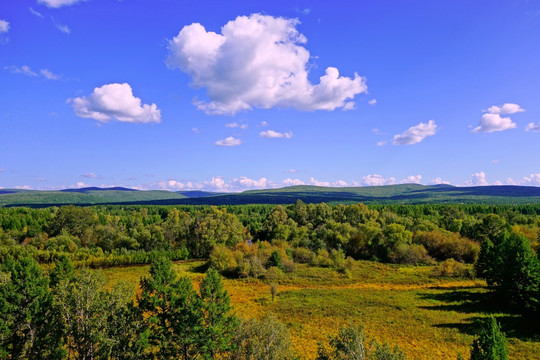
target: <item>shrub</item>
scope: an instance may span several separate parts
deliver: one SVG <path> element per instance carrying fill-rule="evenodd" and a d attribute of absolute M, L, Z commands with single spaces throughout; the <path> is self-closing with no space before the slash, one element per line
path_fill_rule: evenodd
<path fill-rule="evenodd" d="M 315 253 L 310 250 L 306 248 L 300 247 L 293 249 L 293 260 L 297 263 L 305 263 L 312 264 L 316 256 Z"/>
<path fill-rule="evenodd" d="M 283 273 L 281 269 L 277 267 L 273 266 L 268 269 L 267 270 L 264 276 L 266 277 L 264 278 L 270 281 L 276 281 L 280 279 L 282 277 Z"/>
<path fill-rule="evenodd" d="M 282 262 L 283 267 L 283 271 L 287 273 L 292 273 L 296 271 L 296 265 L 293 261 L 286 259 L 285 258 Z"/>
<path fill-rule="evenodd" d="M 214 267 L 218 272 L 231 272 L 237 268 L 237 263 L 234 252 L 226 247 L 218 245 L 214 247 L 210 254 L 209 261 L 210 266 Z"/>
<path fill-rule="evenodd" d="M 278 251 L 276 250 L 274 250 L 268 260 L 267 265 L 270 267 L 276 267 L 280 269 L 283 267 L 281 257 Z"/>
<path fill-rule="evenodd" d="M 319 249 L 316 256 L 311 264 L 317 266 L 326 267 L 330 267 L 334 264 L 327 250 L 321 249 Z"/>
<path fill-rule="evenodd" d="M 259 257 L 251 255 L 244 258 L 238 265 L 238 274 L 243 277 L 251 277 L 258 278 L 262 276 L 266 273 L 266 269 L 264 267 L 262 262 Z"/>
<path fill-rule="evenodd" d="M 439 231 L 432 231 L 426 232 L 420 231 L 415 234 L 415 242 L 424 246 L 428 252 L 429 255 L 440 261 L 452 258 L 461 262 L 473 263 L 475 260 L 479 251 L 479 245 L 475 242 L 469 239 L 461 237 L 459 234 L 455 233 Z"/>
<path fill-rule="evenodd" d="M 458 262 L 453 259 L 447 259 L 439 264 L 434 270 L 434 274 L 438 276 L 450 277 L 454 277 L 473 278 L 474 276 L 474 271 L 472 267 L 462 263 Z"/>
<path fill-rule="evenodd" d="M 405 264 L 432 264 L 434 261 L 428 254 L 424 246 L 415 244 L 410 245 L 404 244 L 398 244 L 390 256 L 391 260 L 396 263 Z"/>

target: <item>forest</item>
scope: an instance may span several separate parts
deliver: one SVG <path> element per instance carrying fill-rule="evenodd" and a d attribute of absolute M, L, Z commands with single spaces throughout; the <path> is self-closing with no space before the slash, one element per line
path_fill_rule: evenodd
<path fill-rule="evenodd" d="M 0 358 L 115 359 L 295 359 L 300 357 L 292 343 L 290 329 L 272 313 L 247 318 L 236 315 L 223 281 L 262 282 L 268 285 L 272 302 L 283 284 L 305 274 L 304 281 L 315 274 L 331 271 L 343 282 L 352 281 L 359 276 L 359 268 L 429 270 L 429 279 L 482 282 L 491 303 L 519 317 L 537 319 L 540 312 L 540 205 L 346 205 L 308 204 L 298 201 L 290 205 L 184 206 L 115 206 L 27 208 L 0 208 Z M 404 359 L 407 355 L 394 343 L 368 336 L 373 330 L 355 322 L 343 323 L 320 342 L 316 350 L 316 359 Z M 488 317 L 475 329 L 475 341 L 463 355 L 472 359 L 507 359 L 506 341 L 495 318 Z M 148 265 L 150 269 L 134 283 L 108 284 L 103 273 L 123 266 Z M 196 279 L 173 270 L 185 261 L 195 261 L 198 267 Z"/>

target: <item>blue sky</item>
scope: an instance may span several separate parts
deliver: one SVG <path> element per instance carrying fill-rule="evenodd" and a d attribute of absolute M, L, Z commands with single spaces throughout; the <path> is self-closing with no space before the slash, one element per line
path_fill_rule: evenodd
<path fill-rule="evenodd" d="M 303 184 L 342 186 L 364 186 L 410 182 L 467 185 L 505 184 L 540 185 L 540 3 L 536 1 L 315 1 L 47 0 L 0 0 L 0 187 L 42 189 L 89 186 L 123 186 L 144 189 L 240 191 L 246 189 Z"/>

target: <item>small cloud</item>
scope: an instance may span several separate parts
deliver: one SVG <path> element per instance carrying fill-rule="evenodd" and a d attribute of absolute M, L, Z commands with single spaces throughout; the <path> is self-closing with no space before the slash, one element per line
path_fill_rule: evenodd
<path fill-rule="evenodd" d="M 265 131 L 259 133 L 260 137 L 267 138 L 283 138 L 290 139 L 293 135 L 293 133 L 291 131 L 283 133 L 280 133 L 272 130 L 269 130 Z"/>
<path fill-rule="evenodd" d="M 1 19 L 0 20 L 0 33 L 7 33 L 9 31 L 10 27 L 10 23 L 8 21 Z"/>
<path fill-rule="evenodd" d="M 30 6 L 29 10 L 33 15 L 40 18 L 44 18 L 44 16 L 42 14 L 35 10 L 31 7 Z"/>
<path fill-rule="evenodd" d="M 309 8 L 307 8 L 301 9 L 297 7 L 296 9 L 295 7 L 295 11 L 300 14 L 305 15 L 309 15 L 311 13 L 311 9 Z"/>
<path fill-rule="evenodd" d="M 306 185 L 304 184 L 306 183 L 298 179 L 294 179 L 288 178 L 282 181 L 282 185 L 285 186 Z"/>
<path fill-rule="evenodd" d="M 493 161 L 492 159 L 492 163 L 499 163 L 499 160 L 498 159 L 494 159 Z"/>
<path fill-rule="evenodd" d="M 420 183 L 422 176 L 420 175 L 412 176 L 412 175 L 400 181 L 400 183 L 406 183 L 404 184 L 415 183 Z"/>
<path fill-rule="evenodd" d="M 37 178 L 36 180 L 40 182 L 44 182 L 48 180 L 44 178 Z"/>
<path fill-rule="evenodd" d="M 290 169 L 286 171 L 289 173 L 296 173 L 299 171 L 295 169 Z"/>
<path fill-rule="evenodd" d="M 344 111 L 349 111 L 354 110 L 356 109 L 355 104 L 353 101 L 348 101 L 350 102 L 346 102 L 342 109 Z"/>
<path fill-rule="evenodd" d="M 262 127 L 268 126 L 268 122 L 266 121 L 262 121 L 260 124 L 261 128 Z"/>
<path fill-rule="evenodd" d="M 61 32 L 66 34 L 70 34 L 71 33 L 71 29 L 66 25 L 59 24 L 52 16 L 51 19 L 56 28 Z"/>
<path fill-rule="evenodd" d="M 528 124 L 525 129 L 526 131 L 539 132 L 540 132 L 540 122 L 536 125 L 532 122 Z"/>
<path fill-rule="evenodd" d="M 248 128 L 248 124 L 240 124 L 236 122 L 232 122 L 234 123 L 229 123 L 225 124 L 226 127 L 231 128 L 235 128 L 246 129 Z"/>
<path fill-rule="evenodd" d="M 220 146 L 224 146 L 229 147 L 241 145 L 241 143 L 242 143 L 240 139 L 237 139 L 231 136 L 221 140 L 216 141 L 215 144 L 215 145 Z"/>
<path fill-rule="evenodd" d="M 90 173 L 86 173 L 81 175 L 82 177 L 89 178 L 98 178 L 98 177 L 95 173 L 91 172 Z"/>
<path fill-rule="evenodd" d="M 471 131 L 475 133 L 484 132 L 490 133 L 498 131 L 502 131 L 515 128 L 517 126 L 516 123 L 512 122 L 511 118 L 507 117 L 502 117 L 498 114 L 487 113 L 483 115 L 480 122 L 478 126 Z"/>
<path fill-rule="evenodd" d="M 437 126 L 433 120 L 429 120 L 427 124 L 422 122 L 419 124 L 410 128 L 401 134 L 395 135 L 393 138 L 393 145 L 410 145 L 415 144 L 420 142 L 429 136 L 435 135 L 437 131 Z"/>
<path fill-rule="evenodd" d="M 310 184 L 316 186 L 323 186 L 327 187 L 330 186 L 330 182 L 322 181 L 320 181 L 312 177 L 311 176 L 309 183 Z"/>
<path fill-rule="evenodd" d="M 46 79 L 51 80 L 59 80 L 61 77 L 61 75 L 58 75 L 53 73 L 47 69 L 41 69 L 40 72 Z"/>
<path fill-rule="evenodd" d="M 380 141 L 375 144 L 378 146 L 383 146 L 387 144 L 387 141 L 385 140 L 381 141 Z"/>
<path fill-rule="evenodd" d="M 517 104 L 509 103 L 505 103 L 505 104 L 498 106 L 492 106 L 486 110 L 484 111 L 492 114 L 511 114 L 526 111 Z"/>
<path fill-rule="evenodd" d="M 396 183 L 396 179 L 393 177 L 385 178 L 382 176 L 378 174 L 371 174 L 369 175 L 363 176 L 361 181 L 360 184 L 364 186 L 376 186 L 391 185 Z"/>
<path fill-rule="evenodd" d="M 200 134 L 201 132 L 201 130 L 197 128 L 193 128 L 190 130 L 196 134 Z"/>
<path fill-rule="evenodd" d="M 24 190 L 31 190 L 31 187 L 28 185 L 19 185 L 14 187 L 15 189 Z"/>
<path fill-rule="evenodd" d="M 437 185 L 444 184 L 448 185 L 451 183 L 448 181 L 444 180 L 440 177 L 438 177 L 434 179 L 430 182 L 430 184 Z"/>
<path fill-rule="evenodd" d="M 112 83 L 94 89 L 93 93 L 88 96 L 76 98 L 70 101 L 73 105 L 74 110 L 77 116 L 85 118 L 91 118 L 104 123 L 114 119 L 121 122 L 140 123 L 159 123 L 161 120 L 161 113 L 155 104 L 142 104 L 141 99 L 134 96 L 131 86 L 127 83 Z"/>
<path fill-rule="evenodd" d="M 525 185 L 540 186 L 540 173 L 534 173 L 536 174 L 531 174 L 528 176 L 523 178 L 523 179 L 522 183 Z"/>
<path fill-rule="evenodd" d="M 15 66 L 6 66 L 5 65 L 4 70 L 8 70 L 15 74 L 21 74 L 32 77 L 37 77 L 38 75 L 36 72 L 32 71 L 32 70 L 29 66 L 25 65 L 19 67 Z"/>
<path fill-rule="evenodd" d="M 376 99 L 372 99 L 368 101 L 368 104 L 372 106 L 375 106 L 377 102 L 377 101 Z"/>
<path fill-rule="evenodd" d="M 80 188 L 85 187 L 89 187 L 89 185 L 83 182 L 77 182 L 76 185 L 76 187 Z"/>
<path fill-rule="evenodd" d="M 50 8 L 60 8 L 60 7 L 73 5 L 78 3 L 86 1 L 87 0 L 38 0 L 38 3 L 40 3 L 45 5 Z"/>
<path fill-rule="evenodd" d="M 487 182 L 486 176 L 484 172 L 478 172 L 471 175 L 471 180 L 467 181 L 465 185 L 472 186 L 482 186 L 489 185 L 488 180 Z"/>

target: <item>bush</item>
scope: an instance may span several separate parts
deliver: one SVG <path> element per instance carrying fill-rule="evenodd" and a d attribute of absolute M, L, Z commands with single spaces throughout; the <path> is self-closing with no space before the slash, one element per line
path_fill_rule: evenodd
<path fill-rule="evenodd" d="M 234 252 L 226 247 L 218 245 L 214 247 L 214 248 L 210 254 L 209 261 L 210 266 L 214 268 L 219 272 L 232 272 L 238 267 Z"/>
<path fill-rule="evenodd" d="M 258 278 L 262 276 L 267 272 L 262 262 L 259 257 L 252 255 L 244 258 L 238 265 L 238 272 L 239 276 L 246 277 L 251 277 Z"/>
<path fill-rule="evenodd" d="M 312 265 L 324 267 L 330 267 L 334 264 L 327 250 L 321 249 L 319 249 L 316 256 L 311 264 Z"/>
<path fill-rule="evenodd" d="M 270 281 L 276 281 L 280 279 L 282 277 L 283 273 L 281 269 L 277 267 L 273 266 L 268 269 L 267 270 L 264 276 L 266 277 L 264 278 Z"/>
<path fill-rule="evenodd" d="M 435 268 L 434 273 L 437 276 L 449 277 L 474 278 L 474 271 L 472 267 L 462 263 L 458 262 L 453 259 L 448 259 L 441 263 Z"/>
<path fill-rule="evenodd" d="M 410 245 L 404 244 L 398 244 L 395 249 L 391 254 L 390 257 L 393 262 L 401 264 L 411 264 L 415 265 L 422 264 L 430 264 L 434 263 L 433 259 L 429 256 L 424 246 L 415 244 Z"/>
<path fill-rule="evenodd" d="M 451 258 L 461 262 L 474 263 L 475 260 L 479 251 L 479 245 L 475 242 L 469 239 L 461 237 L 459 234 L 455 233 L 439 231 L 431 231 L 427 232 L 419 231 L 415 236 L 415 242 L 424 246 L 428 252 L 429 255 L 440 261 L 441 261 Z"/>
<path fill-rule="evenodd" d="M 293 261 L 286 259 L 285 258 L 282 262 L 283 267 L 283 271 L 287 273 L 292 273 L 296 271 L 296 265 Z"/>
<path fill-rule="evenodd" d="M 315 253 L 310 250 L 306 248 L 300 247 L 293 249 L 293 260 L 297 263 L 302 263 L 311 264 L 313 263 L 316 256 Z"/>

